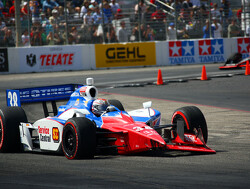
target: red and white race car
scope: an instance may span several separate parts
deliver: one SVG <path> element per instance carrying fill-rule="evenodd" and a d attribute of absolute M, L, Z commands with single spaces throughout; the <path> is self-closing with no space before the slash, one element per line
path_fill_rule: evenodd
<path fill-rule="evenodd" d="M 203 114 L 197 107 L 191 106 L 183 107 L 176 110 L 173 114 L 172 119 L 172 123 L 165 125 L 160 125 L 161 113 L 155 109 L 151 108 L 151 102 L 147 102 L 143 103 L 143 108 L 126 112 L 120 101 L 114 100 L 98 99 L 98 90 L 93 84 L 93 78 L 87 78 L 87 84 L 83 86 L 73 84 L 10 90 L 6 90 L 8 106 L 0 108 L 0 152 L 11 152 L 30 151 L 49 152 L 62 152 L 69 159 L 93 158 L 97 153 L 106 152 L 115 152 L 119 154 L 131 154 L 153 150 L 175 150 L 208 153 L 216 153 L 206 145 L 208 137 L 207 125 Z M 25 111 L 21 108 L 21 103 L 42 102 L 44 110 L 45 118 L 40 119 L 32 123 L 28 122 Z M 55 101 L 69 98 L 67 104 L 61 106 L 57 109 Z M 49 112 L 46 104 L 47 100 L 52 102 L 52 112 Z M 54 113 L 53 117 L 48 115 Z M 96 112 L 99 110 L 103 112 Z"/>

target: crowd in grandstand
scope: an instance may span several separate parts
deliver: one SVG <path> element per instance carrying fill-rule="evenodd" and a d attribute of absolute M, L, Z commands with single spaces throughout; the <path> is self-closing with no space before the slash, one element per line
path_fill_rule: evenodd
<path fill-rule="evenodd" d="M 73 0 L 69 1 L 59 0 L 23 0 L 21 4 L 20 17 L 21 21 L 22 41 L 23 46 L 59 45 L 68 44 L 101 43 L 108 43 L 136 41 L 171 40 L 187 38 L 202 37 L 206 38 L 213 37 L 217 38 L 222 37 L 233 37 L 243 35 L 240 29 L 242 8 L 238 10 L 235 18 L 229 0 L 221 0 L 220 6 L 216 3 L 212 3 L 209 6 L 206 1 L 194 0 L 150 0 L 146 1 L 142 0 L 136 0 L 132 11 L 123 9 L 117 0 Z M 15 46 L 15 10 L 14 1 L 8 0 L 0 0 L 0 47 L 4 47 Z M 210 24 L 209 20 L 214 22 Z M 224 32 L 228 32 L 226 36 Z"/>

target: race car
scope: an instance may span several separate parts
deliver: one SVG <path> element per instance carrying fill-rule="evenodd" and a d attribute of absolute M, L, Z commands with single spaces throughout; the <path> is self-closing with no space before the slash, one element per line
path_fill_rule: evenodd
<path fill-rule="evenodd" d="M 236 69 L 241 69 L 246 67 L 246 64 L 248 60 L 250 63 L 250 57 L 249 57 L 242 59 L 242 57 L 241 53 L 236 53 L 234 54 L 229 58 L 227 60 L 224 65 L 219 67 L 220 70 Z"/>
<path fill-rule="evenodd" d="M 62 153 L 69 159 L 93 158 L 99 153 L 133 154 L 153 150 L 175 150 L 208 153 L 217 153 L 206 145 L 208 137 L 207 125 L 203 114 L 197 107 L 191 106 L 183 107 L 176 110 L 173 114 L 171 124 L 164 125 L 160 125 L 161 114 L 158 110 L 151 108 L 152 104 L 151 101 L 143 103 L 143 108 L 138 109 L 126 112 L 120 100 L 110 100 L 98 98 L 98 91 L 94 84 L 93 78 L 86 78 L 86 85 L 81 85 L 73 84 L 10 90 L 6 90 L 7 102 L 7 107 L 0 107 L 0 152 L 20 152 L 24 151 L 47 152 L 55 152 Z M 34 102 L 42 102 L 45 117 L 32 123 L 28 122 L 26 114 L 21 105 Z M 69 99 L 66 105 L 62 105 L 57 109 L 56 101 Z M 47 102 L 51 102 L 52 106 L 52 111 L 48 112 Z M 52 112 L 53 116 L 49 116 Z"/>

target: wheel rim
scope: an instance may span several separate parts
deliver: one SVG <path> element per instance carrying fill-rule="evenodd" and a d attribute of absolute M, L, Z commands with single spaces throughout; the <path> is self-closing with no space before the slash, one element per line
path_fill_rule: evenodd
<path fill-rule="evenodd" d="M 68 130 L 65 134 L 64 146 L 65 150 L 69 156 L 73 155 L 75 151 L 76 147 L 76 138 L 75 133 L 70 130 Z"/>

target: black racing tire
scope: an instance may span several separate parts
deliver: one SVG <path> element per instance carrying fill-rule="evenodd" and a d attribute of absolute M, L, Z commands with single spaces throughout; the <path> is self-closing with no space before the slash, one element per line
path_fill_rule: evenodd
<path fill-rule="evenodd" d="M 207 143 L 208 137 L 208 133 L 206 121 L 204 116 L 200 109 L 194 106 L 185 106 L 187 107 L 183 107 L 176 110 L 175 111 L 172 117 L 172 124 L 176 124 L 178 119 L 180 119 L 184 121 L 184 127 L 185 125 L 184 132 L 190 133 L 193 133 L 195 127 L 197 129 L 201 128 L 205 143 Z"/>
<path fill-rule="evenodd" d="M 111 99 L 112 100 L 108 100 L 108 102 L 111 106 L 112 105 L 116 107 L 121 111 L 125 111 L 125 110 L 122 104 L 119 100 Z"/>
<path fill-rule="evenodd" d="M 27 123 L 27 117 L 24 111 L 21 107 L 1 107 L 0 112 L 0 152 L 4 153 L 7 152 L 21 152 L 22 150 L 19 127 L 21 121 L 22 122 Z"/>
<path fill-rule="evenodd" d="M 96 151 L 96 127 L 93 122 L 86 118 L 82 117 L 76 117 L 69 119 L 65 124 L 64 129 L 63 127 L 62 142 L 62 148 L 65 156 L 69 159 L 89 159 L 94 158 L 94 155 Z"/>

